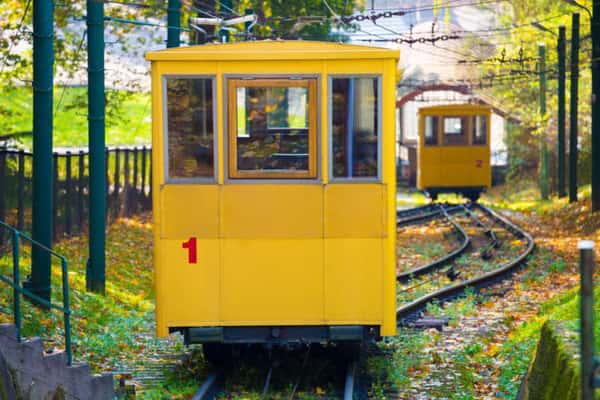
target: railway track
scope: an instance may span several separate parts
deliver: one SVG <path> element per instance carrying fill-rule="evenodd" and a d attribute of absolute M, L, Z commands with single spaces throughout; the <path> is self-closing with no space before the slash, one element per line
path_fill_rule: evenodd
<path fill-rule="evenodd" d="M 285 398 L 289 400 L 302 397 L 300 390 L 301 384 L 306 373 L 308 356 L 311 346 L 305 354 L 302 367 L 289 377 L 287 387 L 283 393 L 275 388 L 271 388 L 274 378 L 274 374 L 280 366 L 278 362 L 274 361 L 262 371 L 263 381 L 261 389 L 254 392 L 261 399 L 272 399 L 277 392 L 279 398 Z M 326 393 L 323 389 L 314 390 L 319 394 L 319 398 L 328 399 L 336 399 L 351 400 L 357 398 L 361 398 L 358 393 L 365 394 L 358 382 L 358 362 L 354 359 L 344 360 L 338 368 L 338 375 L 340 376 L 342 385 L 334 389 L 330 388 Z M 230 366 L 229 368 L 224 368 L 216 369 L 209 373 L 201 383 L 198 389 L 191 399 L 196 400 L 201 400 L 214 399 L 221 396 L 225 396 L 227 398 L 236 397 L 235 393 L 228 393 L 225 387 L 225 382 L 226 378 L 235 376 Z"/>
<path fill-rule="evenodd" d="M 468 288 L 479 290 L 506 278 L 519 268 L 533 250 L 534 244 L 532 237 L 520 228 L 502 216 L 485 206 L 474 203 L 455 205 L 437 203 L 397 212 L 397 226 L 401 228 L 416 224 L 422 224 L 437 219 L 447 225 L 452 232 L 452 245 L 449 251 L 440 257 L 421 266 L 398 274 L 397 279 L 399 285 L 420 285 L 438 281 L 441 275 L 446 281 L 449 271 L 457 275 L 450 284 L 436 288 L 401 305 L 397 310 L 398 326 L 411 327 L 431 302 L 442 303 L 458 297 L 465 293 Z M 358 365 L 356 361 L 349 361 L 338 367 L 338 373 L 343 376 L 343 381 L 333 390 L 329 390 L 327 394 L 321 394 L 319 398 L 350 400 L 354 398 L 365 398 L 367 390 L 360 387 L 357 377 Z M 193 398 L 194 400 L 213 399 L 220 394 L 228 395 L 223 385 L 228 374 L 225 370 L 215 370 L 204 378 Z M 477 259 L 495 259 L 504 258 L 499 253 L 504 252 L 500 245 L 511 240 L 519 242 L 518 250 L 511 251 L 508 259 L 494 265 L 492 269 L 481 271 L 467 265 L 457 266 L 463 260 L 462 265 Z M 263 399 L 272 398 L 276 389 L 271 389 L 273 376 L 277 366 L 273 364 L 265 368 L 261 375 L 265 382 L 255 391 Z M 293 373 L 298 375 L 291 380 L 286 394 L 279 393 L 281 398 L 293 399 L 299 397 L 300 384 L 306 364 Z"/>
<path fill-rule="evenodd" d="M 451 222 L 461 240 L 461 244 L 446 255 L 430 263 L 398 275 L 398 282 L 412 283 L 406 290 L 421 286 L 425 283 L 437 282 L 439 277 L 451 273 L 455 275 L 451 284 L 429 291 L 424 295 L 411 299 L 400 306 L 397 310 L 397 318 L 399 326 L 410 325 L 426 308 L 431 302 L 442 303 L 460 296 L 469 288 L 477 290 L 487 287 L 507 277 L 518 269 L 534 249 L 534 241 L 530 235 L 504 217 L 485 206 L 477 203 L 470 203 L 466 205 L 455 206 L 439 205 L 437 209 L 433 208 L 421 208 L 419 212 L 412 214 L 406 212 L 401 220 L 400 226 L 421 221 L 426 221 L 432 218 L 442 216 Z M 491 257 L 493 250 L 498 248 L 501 240 L 497 231 L 498 227 L 511 235 L 523 244 L 518 251 L 512 251 L 509 260 L 501 263 L 488 270 L 478 272 L 471 270 L 465 273 L 466 269 L 457 271 L 454 265 L 444 271 L 442 267 L 450 264 L 458 258 L 463 256 L 470 247 L 473 251 L 479 249 L 479 254 L 483 259 Z M 472 244 L 473 240 L 464 227 L 465 221 L 457 221 L 452 215 L 462 213 L 462 218 L 471 221 L 472 226 L 480 230 L 479 246 L 474 250 Z M 431 274 L 436 273 L 429 280 L 413 283 L 415 278 Z M 454 283 L 460 275 L 469 275 L 464 279 Z"/>

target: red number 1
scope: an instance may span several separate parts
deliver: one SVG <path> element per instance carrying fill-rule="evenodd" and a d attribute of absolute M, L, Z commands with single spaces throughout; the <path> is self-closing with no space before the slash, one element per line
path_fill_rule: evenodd
<path fill-rule="evenodd" d="M 192 237 L 187 241 L 182 244 L 182 248 L 187 249 L 188 249 L 188 263 L 191 264 L 196 264 L 197 262 L 197 239 L 196 237 Z"/>

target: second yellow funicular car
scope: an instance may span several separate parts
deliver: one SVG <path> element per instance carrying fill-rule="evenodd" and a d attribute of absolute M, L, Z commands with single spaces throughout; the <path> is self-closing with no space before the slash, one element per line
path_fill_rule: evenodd
<path fill-rule="evenodd" d="M 330 43 L 275 41 L 195 46 L 147 53 L 152 63 L 153 121 L 153 200 L 155 247 L 157 335 L 164 336 L 173 331 L 183 332 L 186 343 L 204 343 L 208 358 L 223 355 L 224 346 L 235 343 L 269 343 L 355 341 L 396 334 L 395 305 L 395 173 L 394 130 L 395 76 L 398 52 L 378 48 Z"/>
<path fill-rule="evenodd" d="M 454 104 L 419 108 L 419 136 L 417 185 L 418 189 L 425 191 L 434 201 L 440 193 L 459 193 L 474 201 L 478 199 L 481 193 L 491 188 L 490 131 L 491 108 L 486 106 L 473 104 Z"/>

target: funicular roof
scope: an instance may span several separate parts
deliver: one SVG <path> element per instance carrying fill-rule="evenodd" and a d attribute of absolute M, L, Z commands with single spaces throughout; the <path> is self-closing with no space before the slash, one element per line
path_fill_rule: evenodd
<path fill-rule="evenodd" d="M 210 44 L 173 48 L 163 50 L 146 52 L 145 56 L 147 60 L 154 61 L 241 61 L 264 60 L 315 60 L 338 59 L 399 59 L 399 51 L 370 46 L 355 45 L 327 42 L 291 40 L 267 40 L 263 41 L 251 41 L 220 44 Z"/>

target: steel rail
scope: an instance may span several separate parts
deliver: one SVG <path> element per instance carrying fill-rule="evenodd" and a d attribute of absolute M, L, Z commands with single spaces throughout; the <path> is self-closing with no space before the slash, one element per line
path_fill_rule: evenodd
<path fill-rule="evenodd" d="M 495 269 L 484 274 L 478 277 L 472 278 L 421 297 L 403 306 L 399 307 L 396 311 L 398 326 L 405 325 L 420 312 L 426 308 L 427 304 L 434 301 L 443 302 L 453 299 L 464 293 L 467 288 L 471 288 L 478 290 L 485 287 L 498 280 L 502 279 L 516 271 L 532 252 L 535 246 L 532 236 L 518 227 L 510 221 L 487 207 L 477 203 L 473 207 L 478 207 L 490 216 L 493 220 L 518 238 L 525 240 L 527 244 L 525 250 L 512 260 L 500 265 Z"/>
<path fill-rule="evenodd" d="M 459 212 L 464 206 L 459 206 L 457 207 L 453 207 L 446 209 L 441 207 L 438 215 L 441 214 L 450 222 L 460 237 L 460 246 L 446 255 L 441 257 L 430 263 L 419 267 L 414 268 L 406 272 L 397 275 L 397 282 L 405 283 L 411 279 L 429 273 L 446 265 L 463 253 L 470 246 L 470 239 L 467 233 L 462 228 L 448 213 Z"/>
<path fill-rule="evenodd" d="M 485 229 L 485 233 L 490 239 L 490 246 L 495 247 L 496 247 L 498 239 L 495 233 L 492 229 L 492 228 L 488 226 L 475 214 L 473 212 L 469 207 L 471 207 L 473 203 L 471 203 L 463 208 L 465 209 L 465 210 L 468 214 L 470 218 L 471 218 L 475 221 L 477 225 Z"/>
<path fill-rule="evenodd" d="M 438 203 L 430 203 L 425 205 L 407 209 L 397 210 L 396 213 L 396 217 L 399 218 L 411 216 L 429 211 L 436 209 L 439 205 Z"/>
<path fill-rule="evenodd" d="M 203 400 L 214 399 L 219 392 L 218 388 L 221 375 L 221 372 L 212 372 L 206 378 L 192 398 L 192 400 Z"/>
<path fill-rule="evenodd" d="M 475 223 L 476 225 L 484 230 L 484 234 L 490 239 L 487 245 L 481 247 L 479 252 L 482 259 L 486 260 L 492 258 L 493 256 L 492 250 L 499 247 L 501 243 L 498 239 L 496 235 L 491 226 L 486 225 L 470 208 L 472 206 L 472 202 L 463 207 L 467 217 L 471 218 Z"/>
<path fill-rule="evenodd" d="M 446 212 L 455 212 L 462 209 L 463 205 L 448 206 L 440 204 L 436 204 L 434 210 L 435 211 L 428 211 L 419 213 L 403 218 L 397 218 L 396 222 L 397 224 L 397 228 L 400 227 L 417 223 L 421 223 L 428 220 L 432 219 L 442 214 L 446 209 Z"/>
<path fill-rule="evenodd" d="M 356 367 L 356 362 L 352 362 L 348 364 L 348 365 L 345 377 L 345 382 L 343 400 L 353 400 L 354 387 Z"/>

